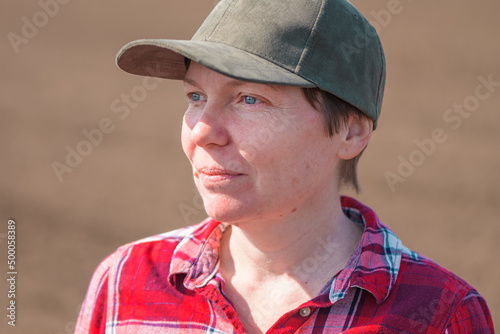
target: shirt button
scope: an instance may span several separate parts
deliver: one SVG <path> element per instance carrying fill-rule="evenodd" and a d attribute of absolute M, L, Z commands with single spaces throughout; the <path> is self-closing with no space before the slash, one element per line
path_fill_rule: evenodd
<path fill-rule="evenodd" d="M 299 311 L 300 316 L 305 317 L 309 316 L 311 312 L 311 309 L 308 307 L 303 307 L 305 308 L 301 308 Z"/>

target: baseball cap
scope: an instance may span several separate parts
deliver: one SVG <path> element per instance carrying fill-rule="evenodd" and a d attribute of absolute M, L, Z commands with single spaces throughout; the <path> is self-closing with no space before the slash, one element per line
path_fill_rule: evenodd
<path fill-rule="evenodd" d="M 159 39 L 140 39 L 127 44 L 117 53 L 116 62 L 118 67 L 130 73 L 139 75 L 182 80 L 186 74 L 185 57 L 226 76 L 249 82 L 307 87 L 317 87 L 334 95 L 356 107 L 374 121 L 374 128 L 380 114 L 385 83 L 385 58 L 380 40 L 374 28 L 351 3 L 345 0 L 222 0 L 215 7 L 194 35 L 191 40 Z"/>

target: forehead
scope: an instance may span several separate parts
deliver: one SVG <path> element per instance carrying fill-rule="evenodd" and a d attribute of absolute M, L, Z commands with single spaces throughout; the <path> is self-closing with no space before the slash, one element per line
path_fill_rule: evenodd
<path fill-rule="evenodd" d="M 185 85 L 193 86 L 197 87 L 206 86 L 213 88 L 219 87 L 230 88 L 250 87 L 254 89 L 270 91 L 271 92 L 295 92 L 299 87 L 267 84 L 257 83 L 235 79 L 212 70 L 196 62 L 191 62 L 183 80 Z"/>

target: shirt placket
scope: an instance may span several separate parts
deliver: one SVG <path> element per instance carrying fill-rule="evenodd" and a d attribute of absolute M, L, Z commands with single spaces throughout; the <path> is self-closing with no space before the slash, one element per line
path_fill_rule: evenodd
<path fill-rule="evenodd" d="M 206 286 L 195 288 L 194 291 L 206 297 L 210 302 L 214 304 L 223 312 L 226 317 L 227 321 L 230 322 L 234 329 L 234 334 L 247 334 L 242 323 L 238 317 L 234 308 L 222 293 L 220 289 L 220 282 L 215 282 L 215 284 L 207 284 Z"/>

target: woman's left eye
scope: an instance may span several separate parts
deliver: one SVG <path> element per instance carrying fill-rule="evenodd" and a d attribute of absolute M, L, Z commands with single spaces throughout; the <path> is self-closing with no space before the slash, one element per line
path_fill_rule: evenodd
<path fill-rule="evenodd" d="M 244 98 L 244 102 L 247 104 L 251 105 L 257 103 L 259 100 L 257 98 L 250 96 L 245 96 Z"/>
<path fill-rule="evenodd" d="M 202 96 L 200 94 L 196 93 L 190 93 L 188 96 L 190 97 L 192 101 L 197 102 L 201 101 L 202 100 Z"/>

